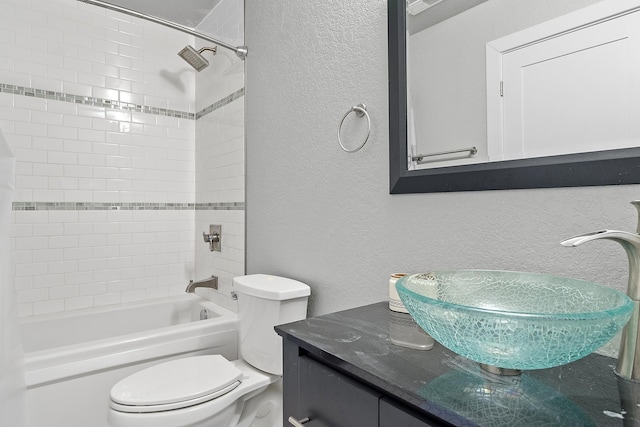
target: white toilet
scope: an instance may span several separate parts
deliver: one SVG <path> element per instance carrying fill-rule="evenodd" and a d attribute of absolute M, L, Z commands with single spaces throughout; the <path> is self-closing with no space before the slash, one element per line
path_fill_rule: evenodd
<path fill-rule="evenodd" d="M 274 331 L 274 326 L 305 318 L 310 287 L 293 279 L 257 274 L 233 278 L 233 284 L 238 297 L 239 317 L 239 360 L 229 361 L 219 355 L 211 355 L 188 357 L 158 364 L 129 376 L 114 385 L 111 391 L 108 421 L 113 427 L 269 427 L 282 426 L 282 395 L 281 386 L 282 364 L 282 348 L 281 339 Z"/>

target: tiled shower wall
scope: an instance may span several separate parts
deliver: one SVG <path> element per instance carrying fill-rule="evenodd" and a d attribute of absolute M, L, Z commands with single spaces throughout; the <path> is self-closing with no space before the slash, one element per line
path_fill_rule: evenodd
<path fill-rule="evenodd" d="M 244 45 L 244 1 L 238 0 L 220 0 L 208 16 L 204 18 L 200 24 L 198 24 L 197 29 L 202 32 L 216 35 L 217 39 L 235 46 L 240 45 Z"/>
<path fill-rule="evenodd" d="M 230 242 L 241 235 L 244 243 L 244 194 L 225 201 L 207 192 L 196 198 L 196 179 L 207 170 L 196 170 L 196 131 L 202 121 L 212 121 L 222 108 L 214 101 L 201 111 L 196 108 L 195 72 L 175 54 L 187 44 L 195 44 L 194 38 L 161 26 L 72 0 L 0 0 L 0 125 L 15 152 L 17 164 L 12 225 L 14 280 L 22 316 L 148 299 L 182 292 L 189 279 L 196 279 L 196 250 L 203 246 L 200 229 L 196 225 L 196 215 L 206 222 L 217 219 L 217 213 L 241 213 L 242 221 L 234 217 L 229 230 Z M 244 253 L 238 257 L 242 270 L 229 269 L 230 276 L 244 272 Z M 212 262 L 205 255 L 202 262 Z M 217 159 L 217 153 L 206 154 Z"/>
<path fill-rule="evenodd" d="M 219 278 L 219 292 L 205 291 L 210 299 L 228 308 L 235 309 L 235 304 L 230 298 L 232 277 L 245 273 L 245 230 L 244 127 L 244 63 L 230 50 L 218 48 L 216 56 L 210 58 L 210 66 L 196 75 L 196 109 L 198 117 L 196 131 L 196 201 L 198 206 L 204 203 L 227 203 L 226 209 L 208 210 L 196 209 L 196 232 L 200 234 L 208 230 L 210 224 L 222 224 L 222 252 L 210 252 L 204 241 L 196 237 L 195 260 L 197 278 L 203 278 L 215 273 Z M 244 20 L 243 1 L 233 0 L 222 0 L 197 28 L 202 31 L 215 34 L 221 40 L 233 46 L 244 45 Z M 196 41 L 198 49 L 209 44 L 207 42 Z"/>

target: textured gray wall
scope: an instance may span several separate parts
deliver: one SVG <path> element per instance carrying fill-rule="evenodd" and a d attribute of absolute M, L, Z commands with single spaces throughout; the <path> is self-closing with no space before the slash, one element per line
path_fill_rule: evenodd
<path fill-rule="evenodd" d="M 247 181 L 247 272 L 278 274 L 304 281 L 312 287 L 311 316 L 385 300 L 390 272 L 418 272 L 433 269 L 486 268 L 544 272 L 578 277 L 625 289 L 627 277 L 627 263 L 624 251 L 614 242 L 600 241 L 577 248 L 561 248 L 559 241 L 572 235 L 604 228 L 636 230 L 636 212 L 628 202 L 640 197 L 639 186 L 477 192 L 442 194 L 388 195 L 388 130 L 386 1 L 380 0 L 330 0 L 318 2 L 288 0 L 246 0 L 246 42 L 250 50 L 246 65 Z M 371 139 L 362 151 L 349 155 L 339 148 L 336 138 L 337 125 L 348 108 L 363 101 L 368 107 L 373 125 Z"/>

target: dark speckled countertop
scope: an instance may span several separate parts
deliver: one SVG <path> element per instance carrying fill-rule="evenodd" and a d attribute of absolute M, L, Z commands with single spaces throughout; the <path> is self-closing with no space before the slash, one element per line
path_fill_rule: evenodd
<path fill-rule="evenodd" d="M 392 397 L 415 410 L 433 415 L 451 424 L 461 426 L 506 427 L 523 426 L 612 426 L 635 425 L 624 423 L 617 378 L 613 371 L 615 360 L 595 353 L 573 363 L 550 369 L 527 371 L 516 377 L 501 377 L 486 373 L 473 362 L 456 354 L 436 343 L 432 350 L 416 350 L 392 344 L 398 334 L 402 341 L 420 331 L 409 316 L 389 311 L 387 302 L 382 302 L 275 327 L 278 333 L 329 365 Z M 627 421 L 631 421 L 631 415 L 626 413 Z"/>

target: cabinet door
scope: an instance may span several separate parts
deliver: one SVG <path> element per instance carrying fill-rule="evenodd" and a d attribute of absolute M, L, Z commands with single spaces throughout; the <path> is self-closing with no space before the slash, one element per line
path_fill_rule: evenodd
<path fill-rule="evenodd" d="M 380 420 L 379 427 L 436 427 L 442 426 L 444 425 L 436 421 L 427 421 L 426 418 L 412 414 L 409 410 L 386 398 L 380 398 Z"/>
<path fill-rule="evenodd" d="M 309 421 L 305 423 L 305 427 L 370 427 L 378 425 L 378 405 L 380 394 L 376 393 L 364 386 L 324 365 L 306 356 L 301 356 L 299 368 L 299 414 L 293 414 L 285 414 L 286 418 L 293 415 L 298 419 L 308 417 Z"/>

